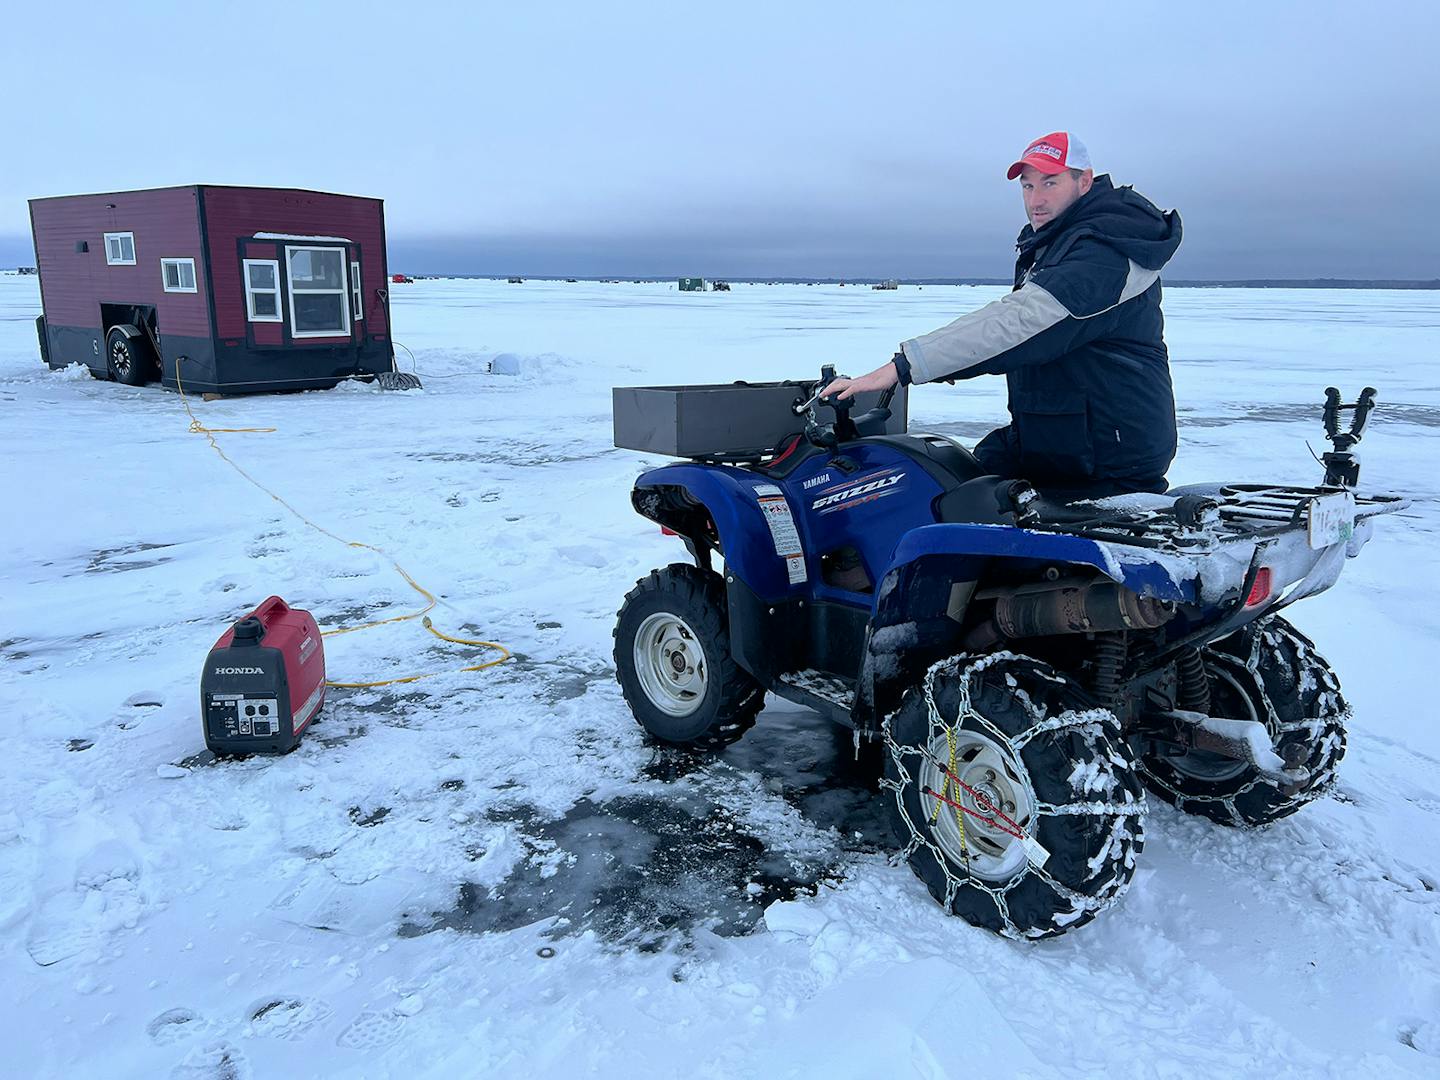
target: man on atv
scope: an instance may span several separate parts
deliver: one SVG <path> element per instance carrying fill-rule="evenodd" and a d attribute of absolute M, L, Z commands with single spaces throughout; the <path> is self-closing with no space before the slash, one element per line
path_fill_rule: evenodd
<path fill-rule="evenodd" d="M 928 334 L 906 341 L 888 364 L 858 379 L 834 381 L 825 392 L 845 397 L 894 385 L 969 378 L 984 374 L 1006 374 L 1012 423 L 988 434 L 974 450 L 983 467 L 1000 476 L 1026 479 L 1042 490 L 1069 498 L 1166 489 L 1165 473 L 1176 451 L 1176 420 L 1161 308 L 1160 272 L 1181 243 L 1181 221 L 1176 211 L 1162 212 L 1130 187 L 1114 187 L 1108 175 L 1095 176 L 1087 149 L 1072 133 L 1057 131 L 1034 141 L 1008 170 L 1007 179 L 1019 179 L 1029 224 L 1019 234 L 1013 292 Z"/>

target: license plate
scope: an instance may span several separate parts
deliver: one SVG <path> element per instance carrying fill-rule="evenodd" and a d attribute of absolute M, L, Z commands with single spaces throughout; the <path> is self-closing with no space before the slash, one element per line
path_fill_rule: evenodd
<path fill-rule="evenodd" d="M 1312 549 L 1320 550 L 1351 539 L 1354 531 L 1355 501 L 1349 492 L 1341 492 L 1311 499 L 1309 504 L 1308 523 L 1308 542 Z"/>

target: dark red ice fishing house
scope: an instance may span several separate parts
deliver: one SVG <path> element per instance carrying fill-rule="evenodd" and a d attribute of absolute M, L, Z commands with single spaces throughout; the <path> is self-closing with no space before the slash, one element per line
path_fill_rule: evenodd
<path fill-rule="evenodd" d="M 177 369 L 186 390 L 233 393 L 332 387 L 343 376 L 393 370 L 382 200 L 296 189 L 194 185 L 124 192 L 34 199 L 29 202 L 44 313 L 38 324 L 41 356 L 53 369 L 84 362 L 95 374 L 136 385 L 157 379 L 174 389 Z"/>

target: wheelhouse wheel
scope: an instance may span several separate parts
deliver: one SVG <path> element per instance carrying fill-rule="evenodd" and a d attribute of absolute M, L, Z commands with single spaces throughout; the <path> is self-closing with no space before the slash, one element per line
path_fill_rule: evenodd
<path fill-rule="evenodd" d="M 129 386 L 143 386 L 153 378 L 155 365 L 149 346 L 140 337 L 129 334 L 126 328 L 114 327 L 109 331 L 106 341 L 106 352 L 107 370 L 113 380 Z"/>

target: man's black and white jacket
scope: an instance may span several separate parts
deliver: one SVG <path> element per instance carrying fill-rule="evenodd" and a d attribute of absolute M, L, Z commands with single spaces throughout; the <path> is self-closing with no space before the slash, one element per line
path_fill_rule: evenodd
<path fill-rule="evenodd" d="M 1175 408 L 1163 332 L 1160 273 L 1182 241 L 1179 214 L 1161 211 L 1130 187 L 1115 188 L 1105 174 L 1095 178 L 1091 190 L 1038 231 L 1027 225 L 1020 235 L 1012 293 L 931 333 L 904 342 L 897 360 L 903 382 L 918 382 L 1006 374 L 1012 423 L 986 437 L 975 450 L 983 465 L 999 474 L 1026 478 L 1040 486 L 1079 487 L 1108 481 L 1119 489 L 1165 490 L 1164 474 L 1176 450 Z"/>

